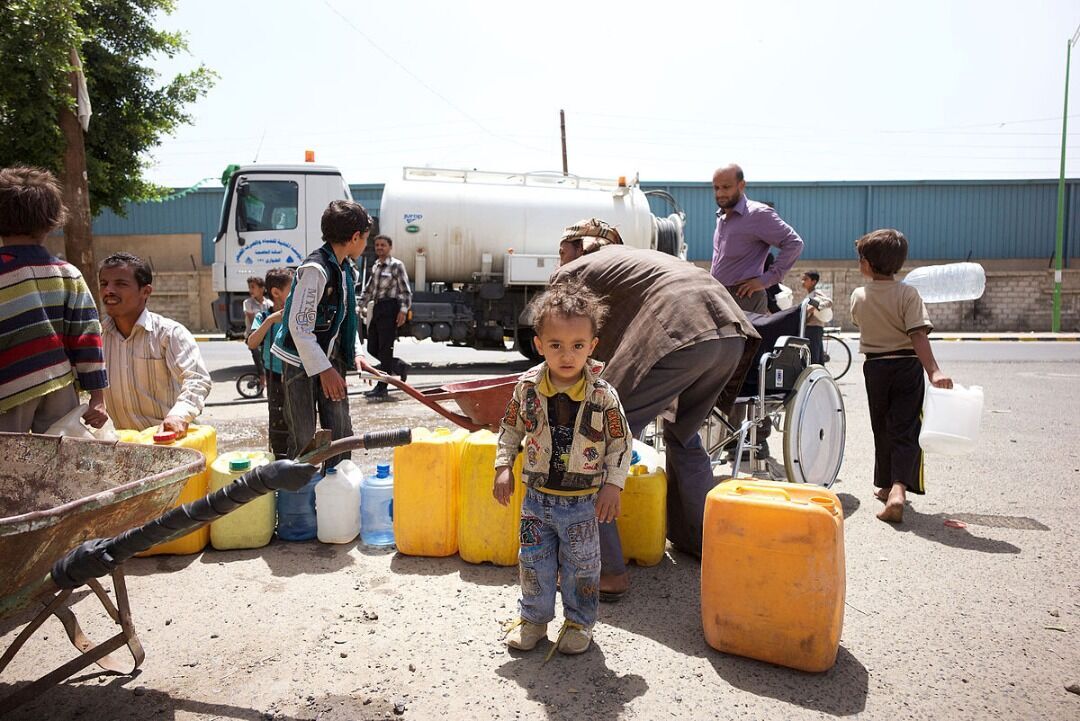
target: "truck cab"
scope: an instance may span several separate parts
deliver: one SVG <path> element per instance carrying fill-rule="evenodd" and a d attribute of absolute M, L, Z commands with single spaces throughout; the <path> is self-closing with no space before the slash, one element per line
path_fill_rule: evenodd
<path fill-rule="evenodd" d="M 238 168 L 229 179 L 222 207 L 219 228 L 215 241 L 215 261 L 212 267 L 213 289 L 219 294 L 213 308 L 216 325 L 229 337 L 242 337 L 245 325 L 242 303 L 248 294 L 247 279 L 254 276 L 262 277 L 271 267 L 297 267 L 308 254 L 322 245 L 320 219 L 323 211 L 332 200 L 351 199 L 351 193 L 339 170 L 332 166 L 304 164 L 245 166 Z"/>

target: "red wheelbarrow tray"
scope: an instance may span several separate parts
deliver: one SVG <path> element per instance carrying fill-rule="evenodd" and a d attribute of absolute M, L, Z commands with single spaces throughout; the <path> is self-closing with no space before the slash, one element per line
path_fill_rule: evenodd
<path fill-rule="evenodd" d="M 420 390 L 394 376 L 383 374 L 365 362 L 360 363 L 365 378 L 383 381 L 400 389 L 407 395 L 460 426 L 470 431 L 485 429 L 496 431 L 521 375 L 517 374 L 446 384 L 435 388 Z M 439 402 L 453 400 L 463 413 L 455 413 L 447 410 Z"/>
<path fill-rule="evenodd" d="M 0 619 L 17 612 L 45 593 L 55 590 L 48 581 L 52 564 L 87 539 L 111 537 L 155 519 L 174 506 L 185 480 L 206 468 L 203 454 L 190 449 L 24 434 L 0 433 L 0 562 Z"/>

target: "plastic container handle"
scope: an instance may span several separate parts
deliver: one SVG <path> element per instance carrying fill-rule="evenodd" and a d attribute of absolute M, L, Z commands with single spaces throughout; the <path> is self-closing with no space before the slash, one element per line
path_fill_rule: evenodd
<path fill-rule="evenodd" d="M 777 495 L 782 496 L 787 502 L 791 500 L 790 494 L 782 488 L 750 487 L 739 485 L 733 491 L 740 495 L 745 495 L 749 493 L 769 495 Z"/>

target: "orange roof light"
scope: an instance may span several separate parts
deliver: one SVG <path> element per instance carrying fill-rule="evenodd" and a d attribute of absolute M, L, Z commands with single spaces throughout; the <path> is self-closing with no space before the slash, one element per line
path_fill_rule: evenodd
<path fill-rule="evenodd" d="M 311 163 L 315 163 L 315 154 L 314 150 L 308 149 L 304 151 L 305 162 Z"/>
<path fill-rule="evenodd" d="M 627 185 L 626 176 L 619 176 L 618 179 L 618 186 L 621 187 L 626 187 Z"/>

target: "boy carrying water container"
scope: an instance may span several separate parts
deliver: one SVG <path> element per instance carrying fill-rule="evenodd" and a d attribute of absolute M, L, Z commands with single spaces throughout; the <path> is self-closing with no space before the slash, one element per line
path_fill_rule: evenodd
<path fill-rule="evenodd" d="M 567 281 L 554 285 L 532 303 L 536 349 L 546 360 L 521 376 L 502 421 L 495 464 L 494 497 L 507 506 L 513 491 L 512 465 L 524 439 L 523 478 L 527 488 L 521 514 L 519 564 L 521 592 L 518 621 L 510 627 L 507 646 L 530 651 L 546 634 L 548 622 L 554 618 L 557 581 L 561 586 L 565 620 L 555 646 L 564 654 L 582 654 L 589 646 L 599 604 L 600 556 L 598 522 L 612 522 L 619 514 L 620 496 L 629 468 L 631 449 L 628 424 L 614 388 L 599 378 L 604 364 L 589 358 L 598 343 L 597 332 L 607 311 L 596 296 L 577 281 Z"/>
<path fill-rule="evenodd" d="M 863 369 L 875 446 L 874 484 L 878 489 L 875 496 L 886 504 L 877 518 L 892 523 L 901 523 L 907 493 L 924 494 L 922 451 L 919 445 L 925 372 L 935 387 L 952 388 L 952 380 L 939 369 L 927 337 L 933 327 L 921 297 L 914 287 L 896 281 L 894 277 L 906 260 L 909 246 L 906 237 L 896 229 L 878 229 L 856 240 L 860 272 L 872 282 L 853 291 L 851 298 L 851 318 L 860 329 L 860 351 L 867 357 Z"/>

